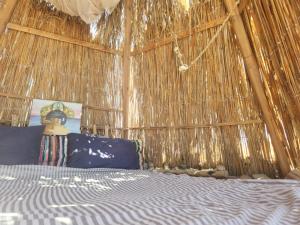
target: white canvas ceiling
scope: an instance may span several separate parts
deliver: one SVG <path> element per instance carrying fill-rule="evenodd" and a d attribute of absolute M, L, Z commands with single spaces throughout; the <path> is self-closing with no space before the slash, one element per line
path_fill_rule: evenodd
<path fill-rule="evenodd" d="M 82 20 L 86 22 L 88 24 L 90 24 L 97 21 L 104 11 L 112 12 L 115 7 L 116 7 L 120 0 L 44 0 L 52 4 L 56 9 L 64 12 L 72 16 L 80 16 Z"/>

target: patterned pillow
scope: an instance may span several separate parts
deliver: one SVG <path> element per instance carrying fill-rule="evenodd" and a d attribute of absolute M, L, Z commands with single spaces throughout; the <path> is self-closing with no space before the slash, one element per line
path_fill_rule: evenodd
<path fill-rule="evenodd" d="M 89 135 L 72 133 L 68 135 L 68 159 L 67 166 L 71 167 L 80 168 L 107 168 L 130 169 L 140 169 L 140 164 L 138 150 L 138 146 L 136 142 L 128 140 L 122 139 L 115 139 L 104 137 L 89 136 Z"/>
<path fill-rule="evenodd" d="M 0 165 L 33 165 L 38 164 L 39 154 L 39 148 L 44 130 L 44 126 L 22 127 L 12 127 L 0 126 Z"/>
<path fill-rule="evenodd" d="M 139 166 L 142 171 L 144 168 L 144 158 L 145 160 L 144 154 L 144 150 L 143 141 L 141 140 L 134 140 L 134 141 L 136 145 L 136 149 L 139 156 Z"/>
<path fill-rule="evenodd" d="M 39 160 L 39 164 L 41 165 L 60 166 L 65 167 L 67 162 L 67 142 L 68 144 L 67 136 L 52 136 L 44 135 L 41 142 Z"/>

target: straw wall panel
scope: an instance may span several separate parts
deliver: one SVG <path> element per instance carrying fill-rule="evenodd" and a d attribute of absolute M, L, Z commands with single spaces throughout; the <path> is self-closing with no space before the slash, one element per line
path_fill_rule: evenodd
<path fill-rule="evenodd" d="M 113 128 L 122 126 L 122 65 L 122 56 L 100 52 L 92 49 L 12 30 L 9 30 L 0 37 L 0 93 L 5 93 L 14 96 L 18 96 L 21 98 L 16 98 L 0 96 L 0 121 L 4 122 L 8 122 L 12 119 L 12 115 L 15 115 L 20 125 L 27 125 L 31 106 L 31 99 L 33 98 L 68 101 L 81 103 L 87 106 L 83 108 L 82 126 L 91 128 L 94 125 L 101 127 L 108 125 Z M 70 37 L 92 42 L 89 32 L 76 20 L 62 15 L 56 16 L 54 11 L 50 10 L 46 10 L 45 6 L 39 6 L 35 1 L 25 0 L 21 0 L 18 4 L 11 22 L 26 26 L 40 29 L 65 35 L 70 35 Z M 99 37 L 99 43 L 106 43 L 107 46 L 115 46 L 119 45 L 115 41 L 115 36 L 107 37 Z M 113 110 L 102 110 L 103 108 Z"/>
<path fill-rule="evenodd" d="M 263 79 L 266 93 L 267 93 L 270 105 L 272 105 L 274 116 L 281 129 L 281 135 L 288 149 L 293 166 L 300 166 L 300 87 L 300 2 L 291 0 L 284 1 L 276 0 L 257 0 L 251 2 L 244 12 L 244 20 L 248 30 L 258 61 L 260 68 L 263 72 Z"/>
<path fill-rule="evenodd" d="M 274 177 L 276 173 L 276 160 L 269 136 L 264 123 L 261 118 L 260 110 L 255 99 L 246 74 L 242 57 L 237 46 L 229 22 L 212 45 L 200 60 L 185 73 L 179 73 L 178 68 L 179 64 L 173 50 L 175 46 L 174 43 L 145 52 L 132 58 L 132 67 L 133 79 L 131 83 L 130 126 L 136 128 L 130 131 L 132 138 L 140 138 L 145 140 L 146 159 L 159 167 L 166 165 L 173 167 L 184 164 L 188 167 L 212 168 L 219 164 L 223 164 L 229 171 L 233 175 L 264 173 Z M 143 14 L 152 19 L 149 23 L 138 21 L 135 26 L 148 26 L 143 34 L 133 33 L 134 38 L 142 40 L 136 42 L 136 49 L 142 48 L 146 44 L 154 39 L 169 35 L 173 32 L 186 29 L 189 21 L 192 27 L 209 20 L 224 16 L 225 8 L 219 2 L 214 0 L 204 5 L 200 3 L 193 6 L 189 15 L 174 12 L 180 8 L 176 5 L 170 5 L 170 0 L 151 5 L 150 9 L 137 13 Z M 195 59 L 208 42 L 217 31 L 217 27 L 196 34 L 179 41 L 179 46 L 183 55 L 183 62 L 188 63 Z M 172 19 L 169 26 L 169 31 L 163 31 L 160 25 L 169 15 Z M 153 9 L 164 8 L 172 8 L 159 18 Z M 145 7 L 138 1 L 136 11 L 140 10 Z M 181 23 L 173 22 L 181 20 L 182 14 L 187 19 Z M 207 125 L 207 127 L 190 128 L 194 125 Z M 246 126 L 236 124 L 249 122 Z M 225 126 L 233 122 L 237 123 L 231 126 Z M 213 12 L 208 16 L 206 12 Z M 154 23 L 153 18 L 158 19 Z"/>

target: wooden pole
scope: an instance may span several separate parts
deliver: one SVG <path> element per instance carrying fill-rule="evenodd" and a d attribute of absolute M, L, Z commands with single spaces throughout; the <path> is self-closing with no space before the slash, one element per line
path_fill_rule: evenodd
<path fill-rule="evenodd" d="M 17 2 L 17 0 L 7 0 L 3 3 L 5 4 L 0 9 L 0 35 L 5 31 L 7 23 L 9 22 L 15 7 Z"/>
<path fill-rule="evenodd" d="M 97 127 L 95 123 L 93 126 L 93 135 L 97 135 Z"/>
<path fill-rule="evenodd" d="M 233 13 L 231 19 L 232 26 L 235 33 L 240 46 L 241 51 L 245 62 L 247 73 L 251 84 L 257 99 L 262 111 L 263 116 L 269 131 L 273 146 L 278 160 L 282 175 L 285 176 L 289 173 L 290 169 L 288 157 L 286 149 L 278 133 L 278 130 L 265 93 L 264 90 L 262 81 L 260 77 L 259 67 L 253 52 L 244 26 L 243 21 L 236 6 L 235 0 L 224 0 L 225 5 L 228 11 Z"/>
<path fill-rule="evenodd" d="M 110 127 L 107 125 L 105 125 L 105 137 L 109 137 L 109 131 Z"/>
<path fill-rule="evenodd" d="M 125 128 L 124 135 L 124 138 L 128 138 L 128 131 L 126 128 L 128 128 L 129 124 L 129 106 L 130 84 L 130 65 L 131 59 L 130 61 L 131 45 L 131 31 L 132 15 L 131 8 L 132 4 L 132 0 L 125 0 L 125 31 L 123 55 L 123 108 L 123 128 Z"/>

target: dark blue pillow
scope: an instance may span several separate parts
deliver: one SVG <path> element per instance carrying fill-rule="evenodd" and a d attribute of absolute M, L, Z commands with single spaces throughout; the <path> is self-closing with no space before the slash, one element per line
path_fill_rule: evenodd
<path fill-rule="evenodd" d="M 72 133 L 68 135 L 68 157 L 67 166 L 77 168 L 107 168 L 130 169 L 139 169 L 139 158 L 136 143 L 132 141 L 121 139 L 115 139 L 103 137 L 97 137 L 80 134 Z"/>
<path fill-rule="evenodd" d="M 0 126 L 0 165 L 33 165 L 38 164 L 39 156 L 39 151 L 42 137 L 44 129 L 44 126 L 22 127 L 12 127 Z"/>

